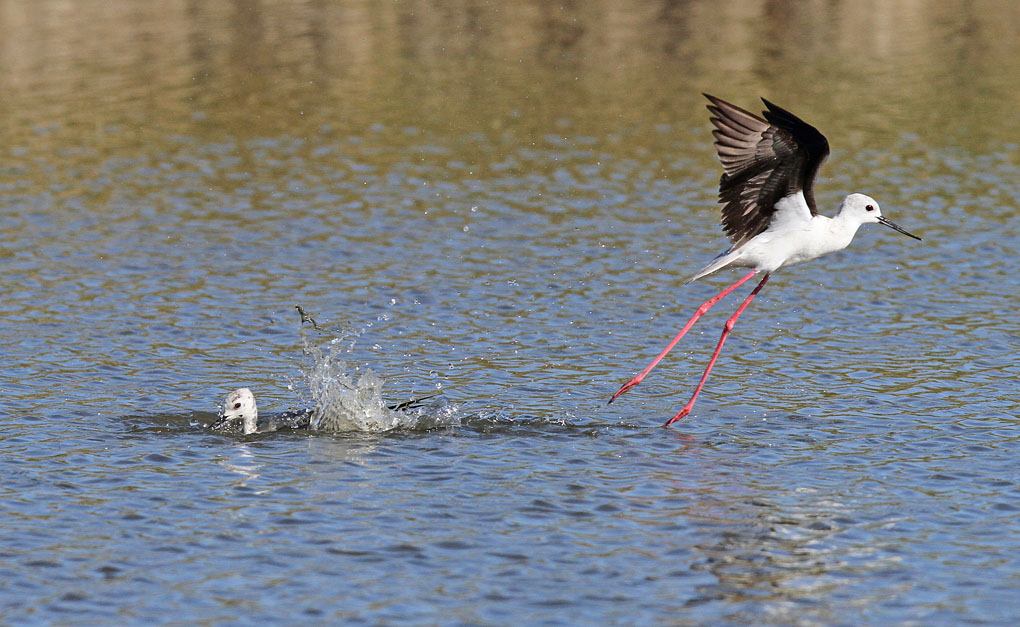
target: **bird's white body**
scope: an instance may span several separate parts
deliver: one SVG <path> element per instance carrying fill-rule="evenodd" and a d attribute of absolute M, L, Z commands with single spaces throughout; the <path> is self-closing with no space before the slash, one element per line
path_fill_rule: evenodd
<path fill-rule="evenodd" d="M 859 228 L 863 224 L 880 222 L 882 217 L 878 203 L 867 195 L 856 193 L 845 198 L 836 216 L 832 218 L 820 215 L 812 215 L 801 191 L 781 199 L 776 205 L 776 212 L 768 228 L 757 236 L 723 254 L 688 280 L 690 282 L 724 268 L 735 267 L 752 268 L 760 272 L 772 273 L 783 267 L 806 262 L 826 254 L 847 248 Z"/>

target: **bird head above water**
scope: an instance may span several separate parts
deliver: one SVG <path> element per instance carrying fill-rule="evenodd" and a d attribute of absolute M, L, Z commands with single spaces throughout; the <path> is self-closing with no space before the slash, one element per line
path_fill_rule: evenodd
<path fill-rule="evenodd" d="M 253 393 L 247 388 L 239 388 L 229 393 L 224 399 L 218 420 L 211 427 L 215 429 L 225 428 L 235 420 L 243 420 L 243 431 L 245 435 L 256 433 L 257 425 L 258 411 Z"/>
<path fill-rule="evenodd" d="M 883 216 L 879 205 L 872 197 L 858 193 L 853 193 L 846 197 L 840 207 L 838 217 L 848 220 L 859 225 L 874 223 L 878 223 L 917 240 L 921 241 L 921 238 L 908 232 Z"/>

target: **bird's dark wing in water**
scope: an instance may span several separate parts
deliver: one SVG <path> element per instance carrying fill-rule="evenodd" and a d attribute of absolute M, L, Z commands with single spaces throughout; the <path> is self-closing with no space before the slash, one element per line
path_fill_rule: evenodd
<path fill-rule="evenodd" d="M 306 429 L 309 427 L 312 410 L 306 409 L 300 409 L 265 416 L 261 415 L 258 416 L 257 425 L 258 432 L 267 432 L 276 431 L 282 429 Z"/>
<path fill-rule="evenodd" d="M 405 411 L 409 409 L 415 409 L 424 405 L 424 401 L 438 396 L 438 393 L 420 397 L 400 403 L 388 405 L 388 409 L 392 411 Z"/>
<path fill-rule="evenodd" d="M 258 432 L 271 432 L 283 429 L 308 429 L 314 410 L 306 409 L 301 409 L 268 415 L 259 415 L 257 422 Z M 396 411 L 404 411 L 421 407 L 427 399 L 438 396 L 438 394 L 431 394 L 400 403 L 387 405 L 389 410 Z"/>

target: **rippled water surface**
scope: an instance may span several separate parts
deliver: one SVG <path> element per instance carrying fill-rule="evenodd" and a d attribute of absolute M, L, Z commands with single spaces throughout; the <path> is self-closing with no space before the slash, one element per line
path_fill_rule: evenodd
<path fill-rule="evenodd" d="M 465 1 L 445 3 L 0 3 L 5 35 L 0 58 L 0 265 L 0 617 L 4 622 L 181 623 L 328 621 L 499 624 L 1010 624 L 1020 612 L 1020 388 L 1017 253 L 1020 183 L 1020 15 L 1013 3 L 672 3 L 492 3 Z M 720 303 L 643 384 L 607 408 L 609 395 L 651 359 L 697 306 L 739 275 L 730 272 L 684 286 L 681 281 L 724 248 L 715 200 L 718 173 L 702 90 L 754 109 L 760 94 L 819 125 L 834 148 L 815 191 L 826 214 L 850 191 L 869 192 L 892 220 L 925 238 L 920 243 L 878 226 L 864 227 L 849 250 L 776 275 L 741 319 L 691 417 L 667 430 L 658 427 L 687 401 L 738 295 Z M 235 435 L 207 429 L 227 391 L 247 385 L 267 412 L 312 405 L 325 385 L 373 383 L 390 402 L 440 392 L 443 420 L 377 433 Z M 302 325 L 296 305 L 317 321 Z"/>

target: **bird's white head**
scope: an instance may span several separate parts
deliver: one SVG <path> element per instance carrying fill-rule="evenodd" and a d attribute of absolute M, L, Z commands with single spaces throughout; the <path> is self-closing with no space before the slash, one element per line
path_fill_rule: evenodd
<path fill-rule="evenodd" d="M 257 423 L 258 411 L 253 393 L 247 388 L 240 388 L 229 393 L 225 398 L 217 421 L 211 426 L 215 429 L 220 429 L 226 427 L 235 420 L 243 420 L 243 433 L 247 435 L 257 431 Z"/>
<path fill-rule="evenodd" d="M 905 230 L 883 216 L 879 204 L 872 197 L 859 193 L 853 193 L 846 197 L 840 207 L 839 216 L 860 225 L 872 223 L 880 223 L 896 231 L 920 241 L 922 239 Z"/>

